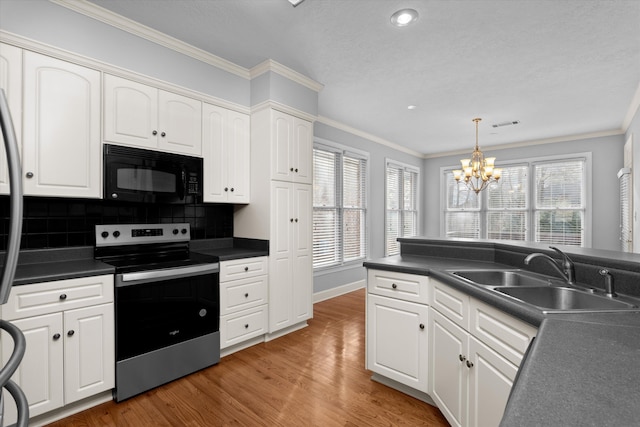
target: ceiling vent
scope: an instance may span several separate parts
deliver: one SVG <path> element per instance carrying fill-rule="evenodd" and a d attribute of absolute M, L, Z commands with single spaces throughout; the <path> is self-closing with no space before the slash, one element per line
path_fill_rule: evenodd
<path fill-rule="evenodd" d="M 507 126 L 516 125 L 520 123 L 520 121 L 516 120 L 514 121 L 508 121 L 500 123 L 494 124 L 491 126 L 494 128 L 502 127 Z"/>

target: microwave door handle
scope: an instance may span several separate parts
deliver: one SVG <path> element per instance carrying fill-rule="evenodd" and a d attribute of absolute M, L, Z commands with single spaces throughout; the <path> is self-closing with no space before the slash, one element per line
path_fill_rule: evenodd
<path fill-rule="evenodd" d="M 184 166 L 181 170 L 181 181 L 180 192 L 179 196 L 180 200 L 184 200 L 185 199 L 186 187 L 187 183 L 186 182 L 186 172 L 184 168 Z"/>

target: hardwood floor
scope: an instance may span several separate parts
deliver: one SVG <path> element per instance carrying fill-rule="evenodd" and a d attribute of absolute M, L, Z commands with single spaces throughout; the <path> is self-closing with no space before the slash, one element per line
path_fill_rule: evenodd
<path fill-rule="evenodd" d="M 364 368 L 365 352 L 364 332 L 365 322 L 365 291 L 360 290 L 314 305 L 314 316 L 308 327 L 272 341 L 256 345 L 223 358 L 219 364 L 120 403 L 108 402 L 49 425 L 54 427 L 127 426 L 405 426 L 449 426 L 438 409 L 371 380 L 371 373 Z"/>

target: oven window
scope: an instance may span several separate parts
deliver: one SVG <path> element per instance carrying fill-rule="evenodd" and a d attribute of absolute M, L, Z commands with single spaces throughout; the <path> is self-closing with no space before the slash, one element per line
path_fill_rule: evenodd
<path fill-rule="evenodd" d="M 134 167 L 117 168 L 117 188 L 125 190 L 130 190 L 146 192 L 167 193 L 176 193 L 176 178 L 175 174 L 153 169 Z"/>
<path fill-rule="evenodd" d="M 116 287 L 116 359 L 119 361 L 211 333 L 219 331 L 219 274 L 216 273 L 121 287 Z"/>

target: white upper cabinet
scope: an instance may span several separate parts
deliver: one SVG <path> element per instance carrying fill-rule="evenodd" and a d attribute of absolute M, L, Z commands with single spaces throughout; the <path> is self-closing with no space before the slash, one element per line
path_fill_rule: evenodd
<path fill-rule="evenodd" d="M 24 113 L 23 158 L 24 192 L 28 195 L 57 196 L 95 198 L 101 197 L 100 104 L 100 72 L 92 69 L 31 52 L 24 51 Z"/>
<path fill-rule="evenodd" d="M 204 180 L 204 201 L 222 203 L 249 203 L 250 199 L 250 119 L 248 115 L 204 103 L 203 108 L 203 134 Z"/>
<path fill-rule="evenodd" d="M 271 179 L 308 184 L 312 184 L 312 123 L 273 109 L 272 127 L 271 172 Z"/>
<path fill-rule="evenodd" d="M 22 83 L 22 50 L 13 46 L 0 43 L 0 88 L 4 90 L 6 95 L 13 122 L 14 130 L 20 146 L 22 125 L 22 99 L 21 95 Z M 0 194 L 9 194 L 9 189 L 8 170 L 4 142 L 4 136 L 0 131 Z"/>
<path fill-rule="evenodd" d="M 201 101 L 162 90 L 122 78 L 105 74 L 104 79 L 104 142 L 111 143 L 202 157 L 202 105 Z"/>

